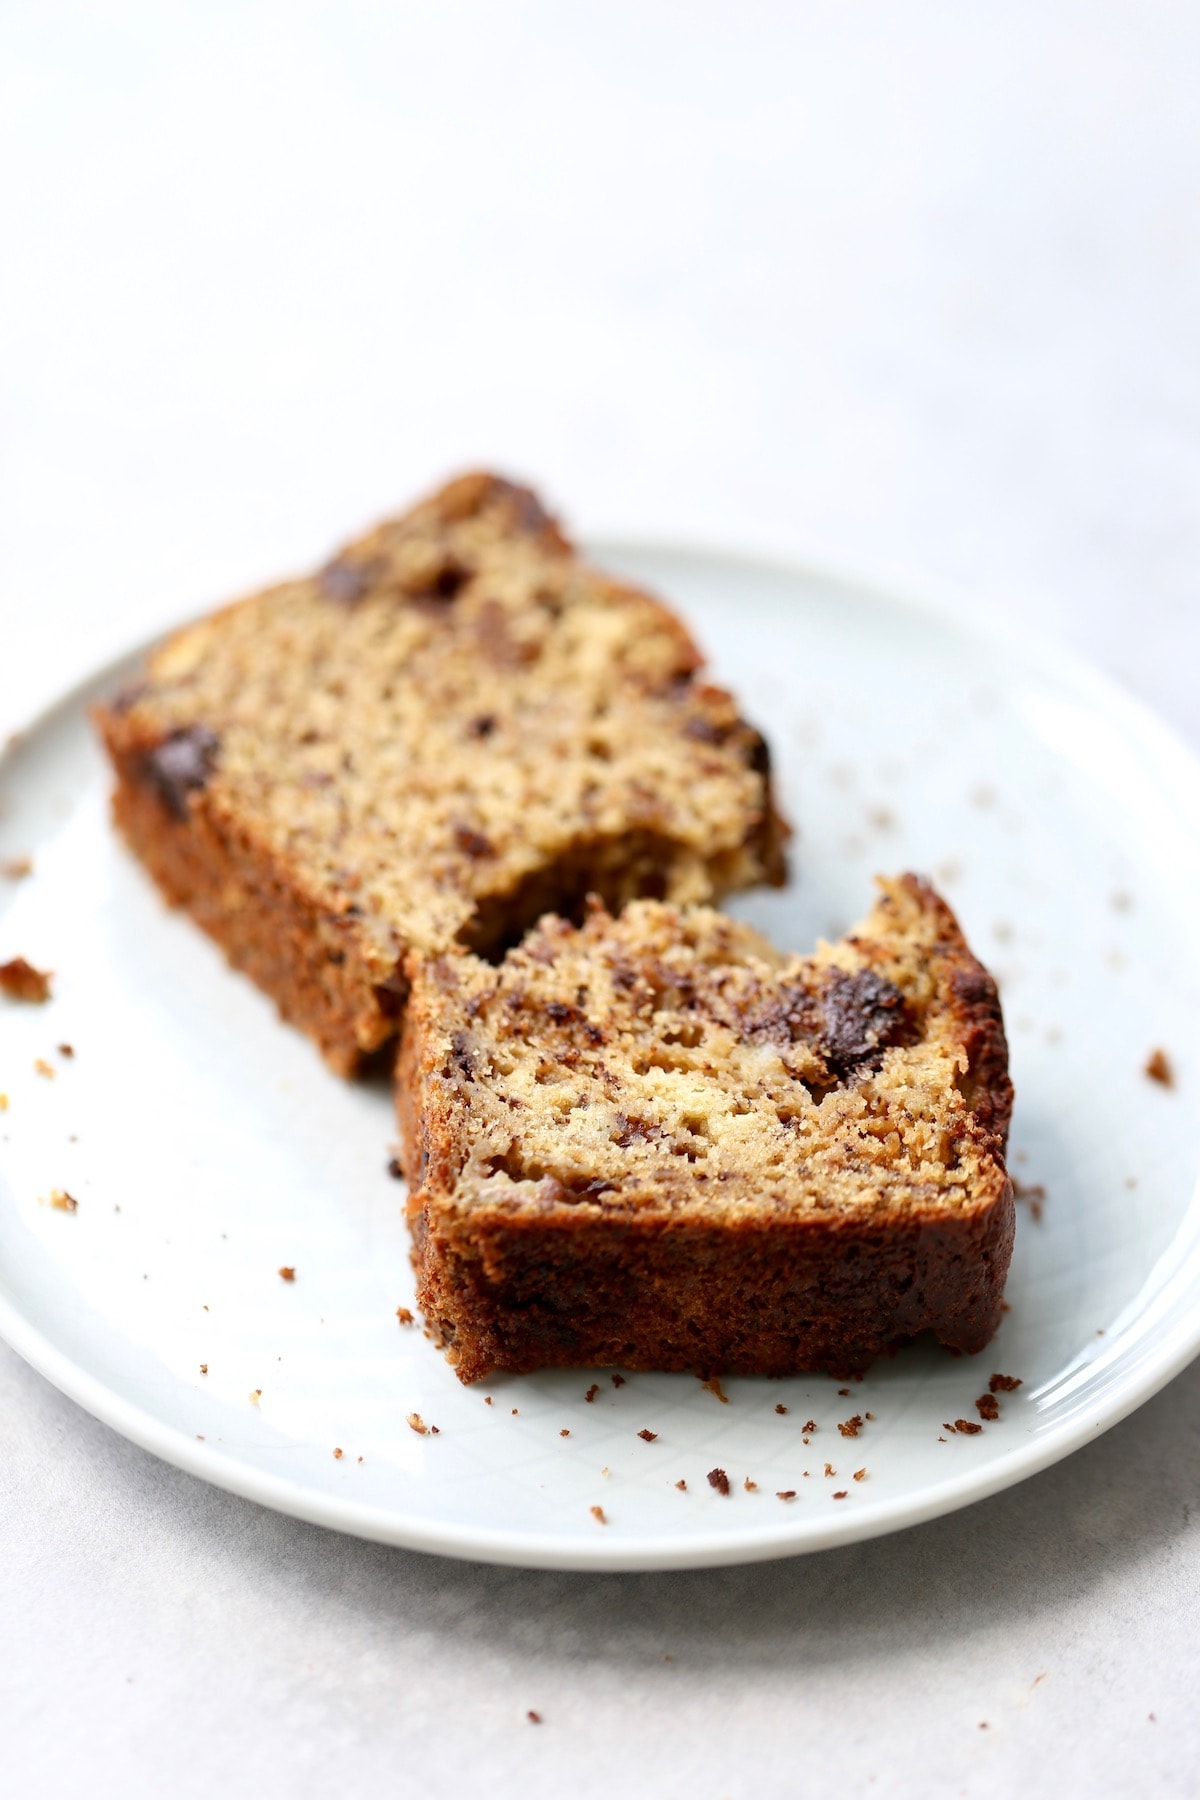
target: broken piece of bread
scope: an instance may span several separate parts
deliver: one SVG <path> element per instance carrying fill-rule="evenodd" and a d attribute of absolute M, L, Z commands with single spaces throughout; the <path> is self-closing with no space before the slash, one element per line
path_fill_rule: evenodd
<path fill-rule="evenodd" d="M 466 953 L 427 958 L 415 972 L 397 1078 L 420 1306 L 464 1382 L 498 1371 L 574 1365 L 783 1375 L 812 1368 L 849 1373 L 925 1329 L 958 1352 L 982 1349 L 997 1327 L 1013 1241 L 1014 1203 L 1003 1157 L 1013 1094 L 996 985 L 971 953 L 951 911 L 927 884 L 910 875 L 884 882 L 877 907 L 851 935 L 806 957 L 782 957 L 749 928 L 711 909 L 637 901 L 616 918 L 597 905 L 581 928 L 547 917 L 496 967 Z"/>
<path fill-rule="evenodd" d="M 644 592 L 588 567 L 528 490 L 485 473 L 465 477 L 353 544 L 317 574 L 252 596 L 176 633 L 149 657 L 142 679 L 96 715 L 117 775 L 116 822 L 171 901 L 184 907 L 345 1073 L 394 1037 L 406 997 L 408 955 L 440 953 L 456 942 L 493 955 L 548 909 L 572 914 L 592 890 L 616 908 L 638 894 L 691 903 L 783 876 L 784 827 L 772 803 L 766 746 L 726 692 L 703 681 L 701 655 L 675 614 Z"/>

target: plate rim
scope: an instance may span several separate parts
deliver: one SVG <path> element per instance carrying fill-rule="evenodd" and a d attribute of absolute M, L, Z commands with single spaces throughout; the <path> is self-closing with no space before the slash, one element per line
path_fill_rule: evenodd
<path fill-rule="evenodd" d="M 502 1565 L 596 1573 L 732 1566 L 837 1548 L 931 1521 L 1020 1484 L 1094 1440 L 1147 1402 L 1200 1354 L 1200 1309 L 1165 1328 L 1161 1339 L 1133 1373 L 1102 1397 L 1100 1405 L 1013 1447 L 978 1470 L 965 1470 L 906 1498 L 875 1501 L 823 1521 L 795 1518 L 738 1538 L 702 1534 L 674 1543 L 631 1536 L 570 1545 L 521 1531 L 429 1522 L 397 1511 L 315 1491 L 296 1479 L 259 1470 L 161 1420 L 93 1375 L 26 1318 L 14 1299 L 0 1290 L 0 1338 L 66 1397 L 118 1434 L 190 1475 L 287 1516 L 363 1539 L 426 1553 Z M 1171 781 L 1171 797 L 1200 845 L 1200 757 L 1174 725 L 1075 650 L 1003 614 L 994 603 L 942 583 L 691 540 L 610 533 L 585 539 L 584 553 L 615 565 L 641 557 L 740 568 L 800 585 L 841 589 L 1003 648 L 1027 667 L 1067 687 L 1136 739 Z M 167 625 L 42 702 L 9 736 L 0 756 L 0 771 L 21 750 L 24 739 L 53 725 L 57 715 L 79 714 L 173 626 Z M 1196 1188 L 1163 1258 L 1192 1233 L 1175 1274 L 1192 1273 L 1184 1292 L 1200 1288 L 1200 1233 L 1195 1229 L 1200 1187 Z M 1118 1352 L 1124 1337 L 1110 1340 L 1108 1351 Z"/>

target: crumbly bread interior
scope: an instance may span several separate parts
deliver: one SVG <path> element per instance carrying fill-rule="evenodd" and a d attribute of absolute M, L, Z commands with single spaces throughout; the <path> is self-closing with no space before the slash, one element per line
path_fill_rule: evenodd
<path fill-rule="evenodd" d="M 752 930 L 711 909 L 636 902 L 617 919 L 597 908 L 580 930 L 549 917 L 497 968 L 463 955 L 438 959 L 415 978 L 400 1095 L 416 1212 L 432 1199 L 437 1219 L 456 1217 L 465 1229 L 481 1213 L 536 1214 L 570 1205 L 579 1217 L 633 1218 L 651 1213 L 733 1226 L 784 1218 L 925 1218 L 994 1203 L 1006 1188 L 1003 1150 L 1012 1098 L 995 986 L 968 950 L 950 909 L 917 877 L 886 881 L 874 912 L 850 936 L 807 957 L 782 957 Z"/>
<path fill-rule="evenodd" d="M 143 684 L 99 717 L 117 765 L 141 755 L 150 780 L 181 820 L 202 799 L 207 820 L 345 929 L 342 943 L 378 983 L 393 982 L 407 952 L 438 952 L 457 939 L 492 954 L 550 906 L 569 911 L 593 888 L 615 906 L 646 892 L 683 904 L 783 876 L 783 827 L 771 805 L 764 744 L 724 691 L 703 683 L 700 654 L 674 614 L 646 594 L 586 566 L 530 493 L 490 475 L 467 476 L 353 544 L 317 575 L 262 592 L 177 633 L 150 658 Z M 359 1021 L 359 1046 L 372 1049 L 383 1028 Z M 220 895 L 208 900 L 219 937 Z"/>

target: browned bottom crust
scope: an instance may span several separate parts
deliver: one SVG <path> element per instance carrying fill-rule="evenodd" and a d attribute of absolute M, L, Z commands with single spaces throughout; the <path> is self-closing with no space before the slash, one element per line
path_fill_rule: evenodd
<path fill-rule="evenodd" d="M 586 1206 L 549 1204 L 538 1219 L 474 1210 L 464 1231 L 448 1209 L 427 1196 L 412 1221 L 419 1305 L 464 1383 L 499 1369 L 523 1373 L 547 1366 L 603 1366 L 692 1372 L 704 1377 L 723 1372 L 782 1376 L 808 1371 L 852 1374 L 926 1329 L 953 1351 L 973 1353 L 985 1348 L 998 1326 L 1014 1231 L 1013 1186 L 1006 1180 L 990 1202 L 958 1215 L 897 1220 L 831 1219 L 709 1225 L 665 1217 L 583 1217 Z"/>

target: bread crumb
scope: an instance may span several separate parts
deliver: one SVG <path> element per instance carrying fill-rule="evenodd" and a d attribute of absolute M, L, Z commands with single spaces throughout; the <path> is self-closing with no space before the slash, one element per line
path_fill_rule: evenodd
<path fill-rule="evenodd" d="M 58 1210 L 73 1213 L 78 1210 L 78 1201 L 68 1191 L 58 1188 L 52 1188 L 49 1197 L 51 1207 Z"/>
<path fill-rule="evenodd" d="M 708 1472 L 707 1479 L 710 1486 L 723 1495 L 730 1495 L 730 1483 L 726 1472 L 720 1468 L 714 1468 Z"/>
<path fill-rule="evenodd" d="M 687 1484 L 686 1479 L 680 1479 L 673 1484 L 680 1491 L 687 1491 Z"/>
<path fill-rule="evenodd" d="M 999 1404 L 994 1394 L 990 1392 L 980 1396 L 975 1403 L 981 1418 L 988 1422 L 995 1422 L 999 1417 Z"/>
<path fill-rule="evenodd" d="M 343 1451 L 341 1447 L 335 1447 L 332 1453 L 334 1460 L 340 1460 L 343 1458 Z"/>
<path fill-rule="evenodd" d="M 783 1490 L 777 1492 L 776 1497 L 783 1501 L 789 1502 L 795 1500 L 797 1494 L 797 1490 Z"/>
<path fill-rule="evenodd" d="M 491 1406 L 493 1403 L 492 1397 L 490 1395 L 484 1397 L 484 1404 Z"/>
<path fill-rule="evenodd" d="M 203 1375 L 207 1375 L 209 1367 L 208 1363 L 201 1363 L 199 1366 L 199 1372 Z"/>
<path fill-rule="evenodd" d="M 511 1409 L 511 1416 L 519 1416 L 519 1409 L 515 1407 Z"/>
<path fill-rule="evenodd" d="M 0 1112 L 6 1112 L 9 1107 L 9 1099 L 8 1094 L 0 1091 Z"/>
<path fill-rule="evenodd" d="M 843 1437 L 850 1438 L 857 1437 L 864 1421 L 861 1415 L 855 1415 L 851 1418 L 838 1424 L 838 1431 Z"/>
<path fill-rule="evenodd" d="M 19 956 L 0 964 L 0 991 L 10 999 L 31 1004 L 44 1004 L 51 996 L 51 972 L 37 969 L 23 957 Z"/>
<path fill-rule="evenodd" d="M 824 1465 L 824 1473 L 826 1478 L 832 1478 L 836 1476 L 836 1471 L 830 1463 L 826 1462 Z"/>
<path fill-rule="evenodd" d="M 11 881 L 16 881 L 29 877 L 33 872 L 33 859 L 27 856 L 6 859 L 0 863 L 0 876 Z"/>
<path fill-rule="evenodd" d="M 848 1490 L 840 1490 L 833 1493 L 832 1498 L 836 1500 L 840 1500 L 848 1497 Z"/>
<path fill-rule="evenodd" d="M 961 1434 L 973 1435 L 982 1432 L 982 1425 L 975 1421 L 959 1418 L 954 1423 L 954 1429 Z"/>
<path fill-rule="evenodd" d="M 1018 1378 L 998 1373 L 993 1373 L 988 1382 L 989 1391 L 993 1394 L 1000 1392 L 1013 1392 L 1023 1384 L 1023 1378 Z"/>
<path fill-rule="evenodd" d="M 404 1171 L 400 1160 L 396 1157 L 392 1157 L 386 1165 L 386 1172 L 392 1179 L 399 1180 L 404 1179 Z"/>
<path fill-rule="evenodd" d="M 843 1387 L 838 1390 L 839 1397 L 849 1397 L 849 1396 L 851 1390 L 847 1387 Z"/>
<path fill-rule="evenodd" d="M 33 1067 L 36 1073 L 52 1081 L 55 1076 L 55 1071 L 52 1065 L 42 1057 L 34 1060 Z"/>
<path fill-rule="evenodd" d="M 1043 1215 L 1046 1191 L 1042 1184 L 1027 1184 L 1014 1180 L 1014 1198 L 1027 1204 L 1034 1223 L 1040 1223 Z"/>
<path fill-rule="evenodd" d="M 867 1411 L 864 1415 L 865 1419 L 869 1422 L 874 1422 L 875 1418 L 874 1412 Z"/>
<path fill-rule="evenodd" d="M 802 1427 L 802 1433 L 811 1435 L 816 1432 L 817 1427 L 813 1419 L 808 1419 Z"/>
<path fill-rule="evenodd" d="M 57 1045 L 58 1054 L 65 1059 L 69 1060 L 74 1058 L 75 1054 L 74 1047 L 69 1043 L 64 1042 Z"/>
<path fill-rule="evenodd" d="M 748 1492 L 756 1492 L 758 1484 L 750 1478 L 746 1477 L 743 1483 L 744 1490 Z"/>
<path fill-rule="evenodd" d="M 543 1723 L 542 1714 L 530 1708 L 527 1712 L 527 1718 L 530 1723 L 539 1724 Z"/>
<path fill-rule="evenodd" d="M 624 1376 L 618 1373 L 613 1373 L 610 1377 L 613 1387 L 618 1389 L 627 1384 Z"/>
<path fill-rule="evenodd" d="M 407 1415 L 407 1423 L 412 1430 L 421 1435 L 427 1434 L 428 1428 L 422 1418 L 418 1413 L 414 1412 Z"/>
<path fill-rule="evenodd" d="M 599 1384 L 593 1383 L 585 1393 L 584 1398 L 587 1403 L 594 1403 L 596 1397 L 600 1390 Z"/>
<path fill-rule="evenodd" d="M 776 1403 L 774 1410 L 777 1415 L 786 1415 L 788 1411 L 787 1406 L 781 1403 Z"/>
<path fill-rule="evenodd" d="M 1174 1086 L 1175 1077 L 1171 1063 L 1165 1051 L 1161 1048 L 1155 1048 L 1151 1053 L 1144 1067 L 1144 1074 L 1150 1079 L 1168 1088 Z M 4 971 L 0 968 L 0 979 Z"/>
<path fill-rule="evenodd" d="M 414 1323 L 414 1315 L 412 1311 L 406 1307 L 398 1305 L 395 1315 L 398 1321 L 401 1326 L 412 1326 Z"/>
<path fill-rule="evenodd" d="M 589 1508 L 591 1515 L 599 1524 L 606 1525 L 608 1521 L 603 1507 L 598 1505 L 594 1505 Z"/>
<path fill-rule="evenodd" d="M 281 1266 L 278 1270 L 278 1275 L 284 1282 L 291 1283 L 295 1281 L 296 1272 L 294 1267 L 290 1266 Z"/>
<path fill-rule="evenodd" d="M 853 1473 L 853 1478 L 855 1482 L 860 1482 L 866 1479 L 868 1470 L 864 1467 Z"/>
<path fill-rule="evenodd" d="M 719 1378 L 715 1376 L 702 1382 L 702 1387 L 711 1393 L 723 1404 L 729 1404 L 728 1396 L 723 1391 Z"/>
<path fill-rule="evenodd" d="M 261 1388 L 257 1388 L 252 1390 L 248 1397 L 251 1404 L 257 1406 L 259 1405 L 262 1394 Z"/>
<path fill-rule="evenodd" d="M 642 1428 L 636 1434 L 640 1439 L 648 1443 L 656 1441 L 658 1436 L 656 1432 L 652 1431 L 647 1428 Z"/>
<path fill-rule="evenodd" d="M 567 1428 L 561 1428 L 559 1435 L 565 1438 L 570 1436 L 570 1430 Z"/>

